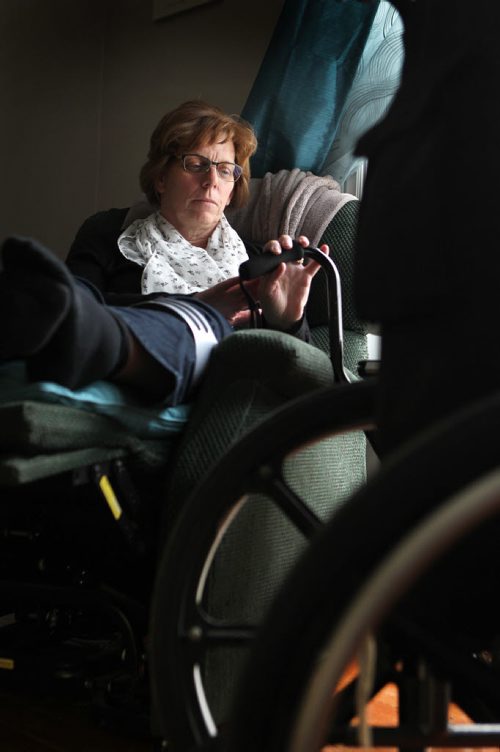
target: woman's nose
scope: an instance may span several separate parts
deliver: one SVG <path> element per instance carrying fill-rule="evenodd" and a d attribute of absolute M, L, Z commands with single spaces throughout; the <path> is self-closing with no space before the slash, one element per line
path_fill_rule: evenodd
<path fill-rule="evenodd" d="M 203 183 L 205 185 L 217 185 L 219 178 L 218 173 L 215 165 L 211 165 L 209 171 L 204 174 L 204 178 Z"/>

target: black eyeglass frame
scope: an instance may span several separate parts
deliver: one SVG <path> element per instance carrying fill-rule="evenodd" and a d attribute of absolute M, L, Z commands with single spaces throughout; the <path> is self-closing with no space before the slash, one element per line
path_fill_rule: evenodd
<path fill-rule="evenodd" d="M 217 173 L 221 179 L 230 182 L 236 182 L 241 176 L 243 172 L 242 168 L 237 164 L 226 160 L 220 161 L 211 160 L 206 156 L 195 153 L 186 153 L 176 157 L 182 161 L 183 169 L 191 174 L 208 173 L 212 165 L 216 167 Z M 200 166 L 200 169 L 194 171 L 187 168 L 185 160 L 188 157 L 196 157 L 201 160 L 204 166 Z M 233 177 L 229 178 L 221 174 L 219 170 L 219 165 L 230 165 L 233 169 Z"/>

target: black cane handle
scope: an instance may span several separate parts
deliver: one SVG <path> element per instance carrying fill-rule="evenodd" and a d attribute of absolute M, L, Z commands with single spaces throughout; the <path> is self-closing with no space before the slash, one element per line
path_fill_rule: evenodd
<path fill-rule="evenodd" d="M 293 261 L 304 259 L 304 249 L 298 242 L 294 241 L 292 248 L 283 250 L 281 254 L 277 255 L 270 252 L 264 252 L 242 263 L 239 268 L 239 272 L 241 280 L 249 280 L 260 276 L 276 269 L 279 264 L 283 262 L 287 263 Z"/>

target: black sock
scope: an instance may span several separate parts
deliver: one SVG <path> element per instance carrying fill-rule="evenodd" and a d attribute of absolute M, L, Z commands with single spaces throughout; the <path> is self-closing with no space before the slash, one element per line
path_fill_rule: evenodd
<path fill-rule="evenodd" d="M 2 259 L 3 269 L 0 275 L 0 359 L 9 360 L 33 355 L 42 349 L 52 337 L 69 310 L 70 304 L 70 294 L 63 280 L 59 280 L 52 272 L 52 260 L 43 253 L 38 254 L 28 253 L 29 246 L 15 238 L 9 238 L 5 243 L 2 250 Z M 50 285 L 46 280 L 47 272 L 51 276 Z"/>
<path fill-rule="evenodd" d="M 84 286 L 78 284 L 62 261 L 49 251 L 30 239 L 15 237 L 6 239 L 2 249 L 3 270 L 0 274 L 0 359 L 9 360 L 21 358 L 25 359 L 30 380 L 50 380 L 72 388 L 78 388 L 98 379 L 106 378 L 114 373 L 126 359 L 129 337 L 126 327 Z"/>

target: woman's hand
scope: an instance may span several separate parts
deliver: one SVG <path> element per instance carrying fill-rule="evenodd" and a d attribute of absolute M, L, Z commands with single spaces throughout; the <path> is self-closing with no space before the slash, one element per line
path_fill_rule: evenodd
<path fill-rule="evenodd" d="M 320 268 L 319 264 L 310 259 L 305 262 L 297 262 L 281 263 L 274 271 L 252 280 L 245 282 L 245 287 L 254 299 L 258 301 L 268 325 L 278 330 L 287 331 L 302 318 L 310 290 L 311 280 Z M 234 277 L 215 285 L 209 289 L 195 293 L 194 297 L 210 305 L 220 312 L 232 326 L 239 328 L 247 325 L 250 318 L 249 303 L 239 283 L 239 277 Z M 293 239 L 288 235 L 283 235 L 277 240 L 269 241 L 264 247 L 264 251 L 280 255 L 283 249 L 291 249 Z M 305 248 L 310 245 L 307 237 L 301 236 L 296 240 Z M 329 251 L 328 245 L 322 245 L 320 249 L 328 255 Z"/>
<path fill-rule="evenodd" d="M 208 289 L 194 294 L 194 297 L 210 305 L 221 313 L 228 321 L 233 326 L 244 326 L 250 318 L 250 314 L 248 301 L 243 292 L 239 283 L 239 277 L 232 277 Z M 259 280 L 254 280 L 247 285 L 252 295 L 257 295 Z"/>
<path fill-rule="evenodd" d="M 274 271 L 259 278 L 258 297 L 266 323 L 276 329 L 286 331 L 302 318 L 309 294 L 312 279 L 320 268 L 319 264 L 310 259 L 305 261 L 282 263 Z M 292 245 L 292 238 L 288 235 L 283 235 L 277 240 L 269 241 L 264 247 L 264 251 L 280 255 L 283 249 L 290 249 Z M 309 245 L 309 239 L 304 236 L 300 236 L 296 240 L 306 249 Z M 329 255 L 329 246 L 325 244 L 320 247 L 321 251 Z"/>

